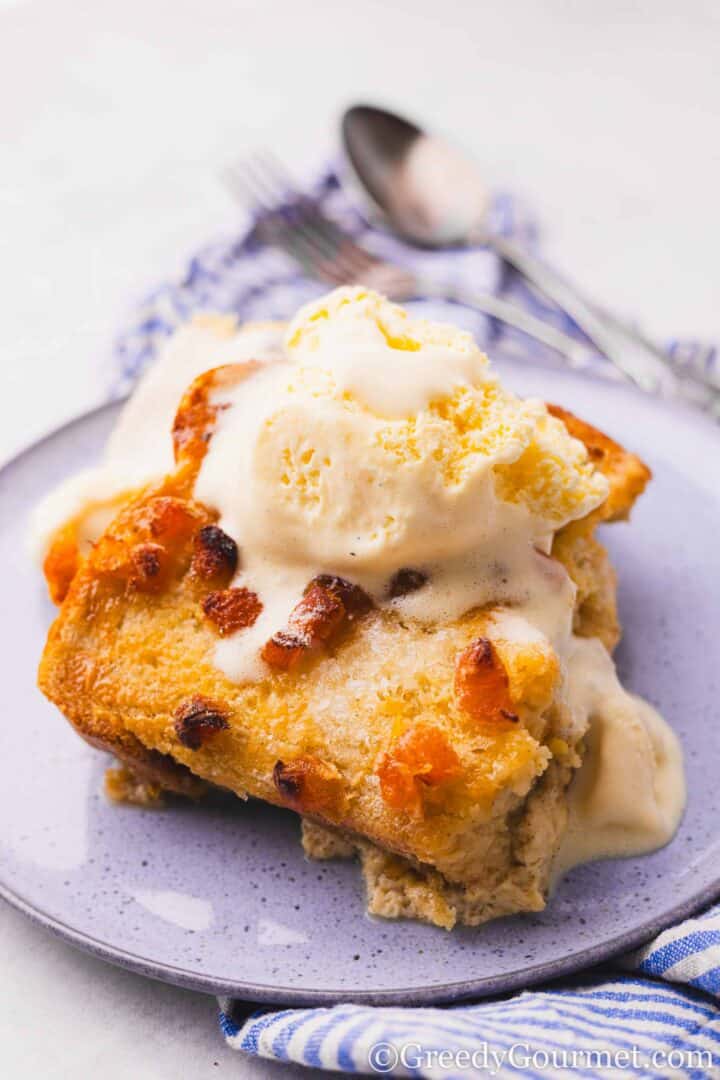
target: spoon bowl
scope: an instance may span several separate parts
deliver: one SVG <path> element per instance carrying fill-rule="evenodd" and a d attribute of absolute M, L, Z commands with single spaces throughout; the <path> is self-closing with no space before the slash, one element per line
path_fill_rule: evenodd
<path fill-rule="evenodd" d="M 387 110 L 363 104 L 346 109 L 341 122 L 341 137 L 348 168 L 373 217 L 382 219 L 389 229 L 411 243 L 431 249 L 483 244 L 493 250 L 506 264 L 556 303 L 593 344 L 623 375 L 645 390 L 669 397 L 685 396 L 719 414 L 720 408 L 719 390 L 697 372 L 677 374 L 664 350 L 616 318 L 607 315 L 561 275 L 507 237 L 496 234 L 488 226 L 489 196 L 474 162 L 443 138 L 423 131 L 417 124 Z"/>
<path fill-rule="evenodd" d="M 489 205 L 488 194 L 473 162 L 459 150 L 439 136 L 428 134 L 411 121 L 389 111 L 368 105 L 358 105 L 346 110 L 341 123 L 341 136 L 347 163 L 373 217 L 383 219 L 390 228 L 410 242 L 425 247 L 438 248 L 476 242 Z"/>

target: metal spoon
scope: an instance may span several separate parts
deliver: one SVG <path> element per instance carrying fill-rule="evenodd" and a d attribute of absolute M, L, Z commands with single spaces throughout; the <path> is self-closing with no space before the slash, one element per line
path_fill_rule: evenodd
<path fill-rule="evenodd" d="M 489 231 L 487 216 L 490 200 L 474 163 L 442 138 L 424 133 L 416 124 L 384 109 L 359 104 L 345 111 L 341 124 L 342 143 L 352 177 L 375 217 L 383 218 L 392 229 L 412 243 L 435 248 L 462 245 L 485 244 L 568 313 L 596 347 L 622 373 L 646 391 L 704 401 L 706 386 L 700 377 L 680 379 L 663 350 L 613 316 L 603 317 L 567 280 L 514 243 Z M 715 397 L 718 389 L 707 386 L 708 395 Z"/>

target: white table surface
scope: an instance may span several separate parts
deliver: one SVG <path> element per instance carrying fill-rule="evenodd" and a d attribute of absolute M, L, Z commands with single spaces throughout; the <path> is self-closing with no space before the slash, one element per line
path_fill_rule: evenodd
<path fill-rule="evenodd" d="M 334 121 L 343 105 L 359 99 L 392 103 L 463 141 L 481 161 L 490 183 L 514 187 L 535 204 L 544 224 L 546 251 L 607 305 L 639 315 L 656 335 L 697 335 L 720 341 L 720 201 L 720 10 L 713 0 L 605 0 L 603 4 L 568 0 L 368 0 L 364 3 L 220 0 L 93 0 L 93 4 L 50 0 L 0 0 L 0 235 L 2 242 L 0 341 L 0 460 L 101 398 L 108 378 L 107 346 L 132 298 L 180 267 L 187 252 L 233 223 L 233 208 L 215 178 L 223 163 L 254 145 L 272 145 L 280 156 L 300 165 L 316 158 L 331 141 Z M 2 906 L 0 913 L 0 1073 L 5 1077 L 190 1077 L 292 1075 L 271 1066 L 254 1064 L 226 1049 L 216 1031 L 213 1000 L 142 979 L 79 954 Z"/>

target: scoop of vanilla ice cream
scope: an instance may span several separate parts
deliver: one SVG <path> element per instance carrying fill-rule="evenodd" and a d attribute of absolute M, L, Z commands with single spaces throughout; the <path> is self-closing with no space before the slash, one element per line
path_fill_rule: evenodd
<path fill-rule="evenodd" d="M 378 604 L 392 604 L 406 617 L 439 624 L 482 604 L 512 604 L 559 650 L 566 649 L 571 631 L 574 588 L 568 577 L 550 583 L 537 550 L 548 551 L 554 530 L 597 507 L 607 495 L 607 482 L 589 463 L 585 449 L 538 401 L 524 401 L 503 387 L 469 334 L 452 327 L 416 318 L 372 291 L 361 287 L 340 289 L 302 309 L 288 327 L 285 343 L 286 360 L 265 366 L 229 390 L 218 391 L 218 421 L 195 484 L 195 497 L 218 512 L 220 526 L 239 543 L 242 563 L 234 584 L 255 591 L 264 607 L 254 626 L 217 643 L 215 661 L 232 679 L 261 678 L 260 648 L 284 624 L 307 584 L 319 573 L 340 574 L 364 588 Z M 390 596 L 391 577 L 405 567 L 419 569 L 423 586 L 407 595 Z"/>
<path fill-rule="evenodd" d="M 198 480 L 196 496 L 220 509 L 226 527 L 240 543 L 282 559 L 350 573 L 386 574 L 399 567 L 453 557 L 521 523 L 538 538 L 596 506 L 607 494 L 606 482 L 588 463 L 585 450 L 538 401 L 523 401 L 503 388 L 470 335 L 449 326 L 415 318 L 375 293 L 361 288 L 343 288 L 303 308 L 290 324 L 284 341 L 289 362 L 265 369 L 233 390 L 230 409 L 223 412 Z"/>

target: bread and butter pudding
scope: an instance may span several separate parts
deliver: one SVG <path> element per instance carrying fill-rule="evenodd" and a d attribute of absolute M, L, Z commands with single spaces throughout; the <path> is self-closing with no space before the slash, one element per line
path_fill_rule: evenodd
<path fill-rule="evenodd" d="M 504 387 L 468 333 L 414 318 L 369 290 L 341 289 L 299 311 L 282 338 L 278 326 L 239 331 L 225 318 L 184 329 L 132 400 L 102 466 L 44 507 L 45 565 L 52 595 L 63 602 L 40 664 L 40 686 L 88 741 L 117 755 L 143 793 L 153 787 L 195 795 L 208 783 L 294 809 L 303 816 L 305 850 L 316 858 L 359 853 L 367 881 L 370 912 L 415 917 L 446 927 L 544 907 L 553 875 L 582 859 L 655 849 L 673 836 L 685 803 L 681 755 L 675 736 L 653 709 L 621 689 L 610 655 L 619 635 L 613 570 L 595 532 L 597 525 L 625 517 L 650 476 L 641 460 L 562 409 L 519 398 Z M 150 417 L 154 450 L 133 458 L 133 413 Z M 179 368 L 192 382 L 178 403 Z"/>

